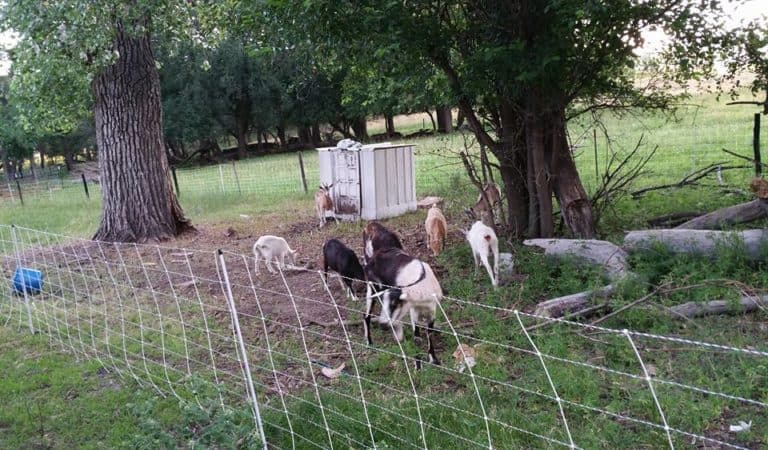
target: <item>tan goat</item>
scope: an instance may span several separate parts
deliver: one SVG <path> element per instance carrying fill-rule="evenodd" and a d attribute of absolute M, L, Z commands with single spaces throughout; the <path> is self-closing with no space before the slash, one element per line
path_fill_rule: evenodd
<path fill-rule="evenodd" d="M 333 202 L 330 196 L 330 190 L 333 184 L 327 185 L 322 184 L 316 192 L 314 196 L 316 212 L 319 220 L 319 228 L 322 228 L 326 222 L 326 211 L 333 210 Z"/>
<path fill-rule="evenodd" d="M 426 232 L 428 237 L 428 244 L 433 253 L 433 256 L 438 256 L 440 252 L 444 247 L 447 231 L 447 222 L 442 212 L 435 204 L 429 209 L 425 223 Z"/>
<path fill-rule="evenodd" d="M 501 200 L 501 195 L 499 187 L 493 182 L 484 184 L 482 193 L 479 194 L 476 203 L 468 210 L 471 216 L 476 219 L 480 219 L 485 223 L 490 221 L 490 213 L 492 210 L 495 216 L 497 212 L 496 206 L 500 204 Z M 488 226 L 493 224 L 487 223 Z"/>

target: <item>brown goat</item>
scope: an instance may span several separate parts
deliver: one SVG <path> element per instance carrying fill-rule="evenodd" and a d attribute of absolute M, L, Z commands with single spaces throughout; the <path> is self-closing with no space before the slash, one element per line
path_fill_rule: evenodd
<path fill-rule="evenodd" d="M 326 222 L 326 211 L 333 210 L 333 202 L 330 196 L 330 189 L 334 184 L 326 185 L 322 184 L 314 194 L 316 212 L 320 222 L 319 227 L 321 228 Z"/>
<path fill-rule="evenodd" d="M 397 235 L 376 221 L 370 221 L 367 224 L 363 232 L 364 256 L 365 261 L 372 257 L 375 251 L 387 248 L 394 248 L 403 249 L 402 244 Z"/>
<path fill-rule="evenodd" d="M 433 256 L 438 256 L 440 252 L 444 247 L 447 231 L 447 223 L 445 218 L 440 209 L 434 204 L 429 210 L 426 218 L 425 225 L 429 246 L 433 253 Z"/>

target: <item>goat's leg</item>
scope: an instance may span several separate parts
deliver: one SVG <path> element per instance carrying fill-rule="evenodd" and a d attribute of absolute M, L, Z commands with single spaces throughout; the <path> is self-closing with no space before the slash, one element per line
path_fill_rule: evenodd
<path fill-rule="evenodd" d="M 485 255 L 481 254 L 480 257 L 484 266 L 486 269 L 491 279 L 492 284 L 495 288 L 497 286 L 497 282 L 488 260 L 488 255 Z"/>
<path fill-rule="evenodd" d="M 372 294 L 373 295 L 371 283 L 367 283 L 366 292 L 366 301 L 364 317 L 364 322 L 363 320 L 365 334 L 368 345 L 373 345 L 371 337 L 370 322 L 371 324 L 371 313 L 373 302 Z"/>
<path fill-rule="evenodd" d="M 270 258 L 265 258 L 265 264 L 269 272 L 273 274 L 276 274 L 277 272 L 273 266 L 272 265 L 272 259 Z"/>
<path fill-rule="evenodd" d="M 255 262 L 254 269 L 255 274 L 258 275 L 260 274 L 259 269 L 259 258 L 258 254 L 255 254 L 254 258 Z"/>
<path fill-rule="evenodd" d="M 436 355 L 434 347 L 433 342 L 432 334 L 434 330 L 434 319 L 431 319 L 428 323 L 426 333 L 427 334 L 428 346 L 429 361 L 436 365 L 440 365 L 440 362 Z"/>
<path fill-rule="evenodd" d="M 421 328 L 417 325 L 418 313 L 414 310 L 416 309 L 411 308 L 410 311 L 410 316 L 414 339 L 415 340 L 420 337 L 419 329 Z"/>
<path fill-rule="evenodd" d="M 353 290 L 353 280 L 351 279 L 345 279 L 348 297 L 355 301 L 358 299 L 357 298 Z"/>
<path fill-rule="evenodd" d="M 498 241 L 496 241 L 492 246 L 491 251 L 492 249 L 494 260 L 494 273 L 495 279 L 498 286 L 499 274 L 499 256 Z"/>

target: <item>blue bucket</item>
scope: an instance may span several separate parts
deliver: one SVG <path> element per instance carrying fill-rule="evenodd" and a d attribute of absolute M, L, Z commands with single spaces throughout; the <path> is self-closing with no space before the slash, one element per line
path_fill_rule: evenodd
<path fill-rule="evenodd" d="M 36 294 L 41 291 L 43 282 L 43 275 L 41 271 L 33 269 L 21 267 L 18 267 L 15 271 L 13 277 L 13 287 L 14 291 L 20 294 L 24 294 L 25 290 L 29 294 Z"/>

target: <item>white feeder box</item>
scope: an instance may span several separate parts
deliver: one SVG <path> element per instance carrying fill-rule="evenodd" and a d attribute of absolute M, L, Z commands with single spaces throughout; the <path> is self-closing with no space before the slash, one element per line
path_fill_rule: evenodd
<path fill-rule="evenodd" d="M 318 148 L 320 180 L 321 184 L 332 184 L 331 195 L 334 207 L 325 216 L 350 221 L 362 219 L 367 220 L 376 220 L 397 216 L 417 209 L 416 201 L 415 170 L 413 152 L 414 144 L 377 143 L 349 149 L 334 147 Z"/>

